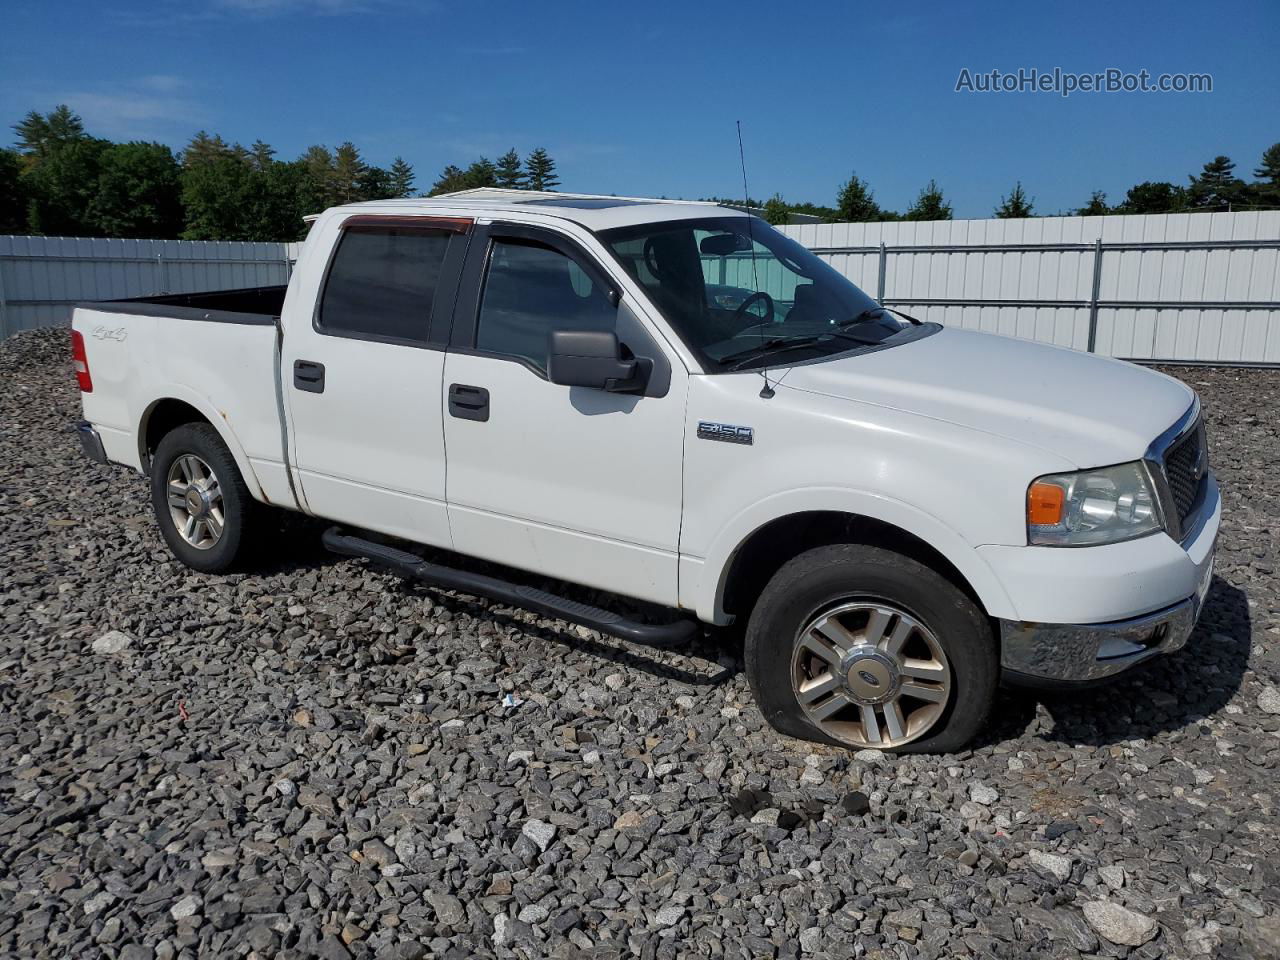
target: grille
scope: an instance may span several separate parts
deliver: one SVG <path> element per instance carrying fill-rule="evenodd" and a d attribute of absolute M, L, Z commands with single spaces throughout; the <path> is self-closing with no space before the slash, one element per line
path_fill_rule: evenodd
<path fill-rule="evenodd" d="M 1172 447 L 1165 456 L 1165 471 L 1179 519 L 1185 521 L 1191 511 L 1207 472 L 1204 462 L 1206 441 L 1204 424 L 1201 420 L 1191 432 Z"/>

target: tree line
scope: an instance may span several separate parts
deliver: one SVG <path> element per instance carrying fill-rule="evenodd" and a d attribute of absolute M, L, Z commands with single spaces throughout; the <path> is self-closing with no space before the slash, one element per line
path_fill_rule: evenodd
<path fill-rule="evenodd" d="M 1236 165 L 1229 157 L 1220 155 L 1204 165 L 1199 175 L 1189 175 L 1185 186 L 1165 181 L 1145 181 L 1130 188 L 1121 202 L 1109 205 L 1105 192 L 1095 190 L 1087 203 L 1062 215 L 1150 214 L 1268 209 L 1280 209 L 1280 142 L 1265 149 L 1249 183 L 1236 175 Z M 952 220 L 952 208 L 935 180 L 931 180 L 902 214 L 878 205 L 869 184 L 854 173 L 840 186 L 833 206 L 788 202 L 778 193 L 762 204 L 748 201 L 751 206 L 761 207 L 763 215 L 770 223 L 785 223 L 791 212 L 818 216 L 826 222 Z M 1007 219 L 1035 217 L 1034 202 L 1019 180 L 993 210 L 993 218 Z"/>
<path fill-rule="evenodd" d="M 279 160 L 273 147 L 260 140 L 247 147 L 201 131 L 178 154 L 162 143 L 136 141 L 121 144 L 89 135 L 80 117 L 63 104 L 47 114 L 31 111 L 15 126 L 16 149 L 0 149 L 0 233 L 200 240 L 291 240 L 305 235 L 304 217 L 334 205 L 366 200 L 408 197 L 416 194 L 414 167 L 398 156 L 387 169 L 367 162 L 353 143 L 347 141 L 334 148 L 314 144 L 292 161 Z M 513 148 L 495 163 L 483 157 L 465 169 L 447 166 L 428 195 L 481 186 L 550 190 L 559 185 L 554 159 L 541 147 L 522 160 Z"/>
<path fill-rule="evenodd" d="M 290 240 L 305 235 L 303 217 L 337 204 L 416 195 L 414 167 L 398 156 L 387 169 L 367 162 L 351 141 L 332 148 L 314 144 L 294 160 L 279 160 L 273 147 L 258 139 L 249 148 L 200 131 L 179 153 L 155 141 L 118 143 L 88 135 L 80 118 L 63 104 L 45 115 L 32 110 L 15 126 L 16 149 L 0 149 L 0 233 L 218 240 Z M 1148 180 L 1131 187 L 1121 201 L 1111 205 L 1102 191 L 1095 191 L 1085 205 L 1066 213 L 1080 215 L 1165 213 L 1280 208 L 1280 146 L 1278 142 L 1265 150 L 1250 182 L 1237 176 L 1235 164 L 1227 156 L 1216 156 L 1184 185 Z M 839 188 L 832 205 L 790 202 L 777 193 L 762 204 L 748 199 L 771 223 L 783 223 L 795 212 L 831 222 L 953 219 L 952 206 L 935 180 L 930 180 L 903 213 L 879 205 L 869 184 L 854 172 Z M 423 196 L 481 187 L 554 191 L 560 184 L 555 160 L 540 146 L 522 158 L 514 147 L 494 161 L 482 156 L 464 167 L 447 165 Z M 1034 202 L 1019 180 L 992 211 L 996 218 L 1036 217 Z M 712 197 L 712 201 L 740 206 L 741 200 Z"/>

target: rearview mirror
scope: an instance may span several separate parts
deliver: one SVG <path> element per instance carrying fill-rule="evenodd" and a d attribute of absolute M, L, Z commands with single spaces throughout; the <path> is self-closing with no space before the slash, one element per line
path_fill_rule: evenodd
<path fill-rule="evenodd" d="M 699 247 L 701 254 L 709 256 L 726 256 L 738 252 L 746 251 L 751 249 L 751 242 L 749 238 L 743 235 L 734 233 L 708 235 L 700 241 Z"/>
<path fill-rule="evenodd" d="M 584 330 L 558 330 L 551 333 L 548 361 L 548 376 L 551 382 L 562 385 L 587 387 L 622 393 L 638 392 L 644 388 L 644 366 L 636 358 L 622 359 L 622 349 L 614 331 Z"/>

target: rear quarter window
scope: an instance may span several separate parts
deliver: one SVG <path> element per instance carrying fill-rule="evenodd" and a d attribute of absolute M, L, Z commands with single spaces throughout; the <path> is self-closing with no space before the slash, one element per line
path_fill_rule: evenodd
<path fill-rule="evenodd" d="M 427 342 L 431 313 L 452 233 L 442 230 L 397 227 L 344 229 L 326 278 L 316 322 L 321 332 L 365 338 L 422 343 Z"/>

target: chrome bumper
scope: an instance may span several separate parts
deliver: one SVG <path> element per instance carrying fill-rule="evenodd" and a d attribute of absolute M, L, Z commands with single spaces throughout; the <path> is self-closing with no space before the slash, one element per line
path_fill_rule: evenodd
<path fill-rule="evenodd" d="M 1211 585 L 1214 565 L 1211 552 L 1194 595 L 1168 608 L 1122 621 L 1087 625 L 1049 624 L 1001 620 L 1001 668 L 1011 681 L 1073 684 L 1104 680 L 1157 656 L 1182 649 L 1193 631 Z"/>
<path fill-rule="evenodd" d="M 74 428 L 79 438 L 82 450 L 87 457 L 99 463 L 106 464 L 108 460 L 100 436 L 92 425 L 86 421 L 81 421 L 76 423 Z"/>

